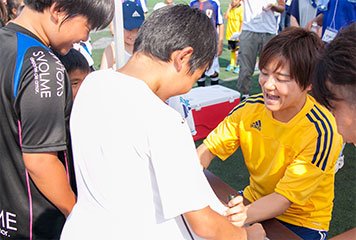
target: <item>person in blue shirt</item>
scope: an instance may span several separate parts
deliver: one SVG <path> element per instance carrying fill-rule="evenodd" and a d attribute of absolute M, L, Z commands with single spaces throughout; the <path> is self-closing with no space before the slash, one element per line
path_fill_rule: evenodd
<path fill-rule="evenodd" d="M 322 39 L 325 43 L 329 43 L 334 39 L 341 28 L 345 28 L 354 22 L 356 22 L 356 0 L 323 0 L 318 2 L 318 9 L 317 16 L 309 22 L 305 27 L 310 30 L 313 22 L 317 22 L 318 26 L 322 26 Z"/>

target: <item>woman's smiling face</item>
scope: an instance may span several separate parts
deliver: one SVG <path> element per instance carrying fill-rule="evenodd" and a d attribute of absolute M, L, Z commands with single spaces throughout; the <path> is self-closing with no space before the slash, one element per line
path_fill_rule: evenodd
<path fill-rule="evenodd" d="M 287 122 L 293 118 L 303 107 L 305 103 L 306 99 L 307 92 L 311 88 L 304 89 L 298 85 L 297 81 L 290 76 L 290 67 L 288 62 L 286 61 L 280 66 L 281 59 L 276 58 L 269 62 L 260 72 L 259 81 L 264 97 L 265 105 L 268 110 L 272 111 L 273 117 L 277 120 L 283 122 Z"/>

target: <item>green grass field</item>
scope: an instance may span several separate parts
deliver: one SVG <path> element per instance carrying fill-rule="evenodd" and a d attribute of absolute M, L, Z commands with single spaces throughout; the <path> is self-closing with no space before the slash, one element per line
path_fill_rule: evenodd
<path fill-rule="evenodd" d="M 356 226 L 356 147 L 350 144 L 347 144 L 344 150 L 345 160 L 345 166 L 336 174 L 335 185 L 335 195 L 333 215 L 329 232 L 329 238 L 343 232 Z M 238 150 L 224 162 L 217 159 L 212 162 L 209 169 L 211 171 L 237 190 L 242 190 L 245 186 L 249 184 L 249 175 L 244 163 L 241 150 Z M 223 52 L 219 59 L 220 65 L 220 74 L 221 84 L 232 89 L 236 89 L 237 75 L 230 72 L 226 72 L 225 68 L 228 64 L 230 60 L 230 53 L 227 48 L 227 43 L 225 39 Z M 93 43 L 104 38 L 110 38 L 111 36 L 109 31 L 101 31 L 91 33 L 91 39 Z M 98 48 L 93 50 L 93 56 L 96 68 L 99 69 L 103 48 Z M 255 72 L 253 79 L 253 88 L 250 94 L 258 93 L 261 91 L 258 83 L 258 72 Z M 160 0 L 147 0 L 149 11 L 148 16 L 152 10 L 153 6 Z M 230 0 L 221 0 L 221 8 L 223 12 L 226 10 Z M 177 1 L 174 2 L 188 4 L 189 1 Z M 200 145 L 202 141 L 198 140 L 195 145 Z"/>

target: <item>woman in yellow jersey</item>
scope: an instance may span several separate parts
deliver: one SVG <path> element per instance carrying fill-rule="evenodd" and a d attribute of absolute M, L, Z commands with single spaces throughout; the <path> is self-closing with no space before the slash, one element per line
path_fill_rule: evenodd
<path fill-rule="evenodd" d="M 231 0 L 231 2 L 228 7 L 224 15 L 224 18 L 227 19 L 226 39 L 228 40 L 228 48 L 231 52 L 231 57 L 230 64 L 227 66 L 226 71 L 231 71 L 232 69 L 234 73 L 238 73 L 239 71 L 239 67 L 237 63 L 236 62 L 236 53 L 239 47 L 239 41 L 238 37 L 240 32 L 241 32 L 243 20 L 243 8 L 240 2 L 240 0 Z"/>
<path fill-rule="evenodd" d="M 253 203 L 244 207 L 238 197 L 232 200 L 226 214 L 231 221 L 240 226 L 275 217 L 290 229 L 304 239 L 325 239 L 328 231 L 333 206 L 334 190 L 335 163 L 342 148 L 342 137 L 337 133 L 335 119 L 329 111 L 318 103 L 307 93 L 311 88 L 311 76 L 314 69 L 318 54 L 323 50 L 323 44 L 317 35 L 300 28 L 291 27 L 286 29 L 272 39 L 264 48 L 261 54 L 259 64 L 260 73 L 259 82 L 263 93 L 249 97 L 232 110 L 228 116 L 213 130 L 198 148 L 198 154 L 203 168 L 207 168 L 213 158 L 217 156 L 224 161 L 240 146 L 250 175 L 250 185 L 244 189 L 243 196 Z M 240 214 L 248 214 L 246 219 L 240 218 Z"/>

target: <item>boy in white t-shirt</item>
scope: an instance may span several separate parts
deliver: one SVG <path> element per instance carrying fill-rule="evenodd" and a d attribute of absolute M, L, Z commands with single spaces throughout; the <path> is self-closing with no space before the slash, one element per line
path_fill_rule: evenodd
<path fill-rule="evenodd" d="M 78 190 L 78 201 L 65 225 L 61 239 L 197 239 L 201 238 L 214 239 L 264 239 L 265 234 L 262 226 L 258 224 L 245 228 L 234 227 L 227 219 L 211 209 L 210 202 L 217 200 L 200 166 L 196 150 L 187 124 L 182 116 L 163 102 L 170 97 L 188 92 L 207 67 L 212 62 L 217 50 L 215 30 L 208 17 L 199 10 L 183 4 L 155 10 L 143 24 L 135 41 L 134 52 L 127 64 L 116 72 L 111 70 L 96 71 L 88 76 L 78 92 L 71 116 L 71 130 Z"/>

